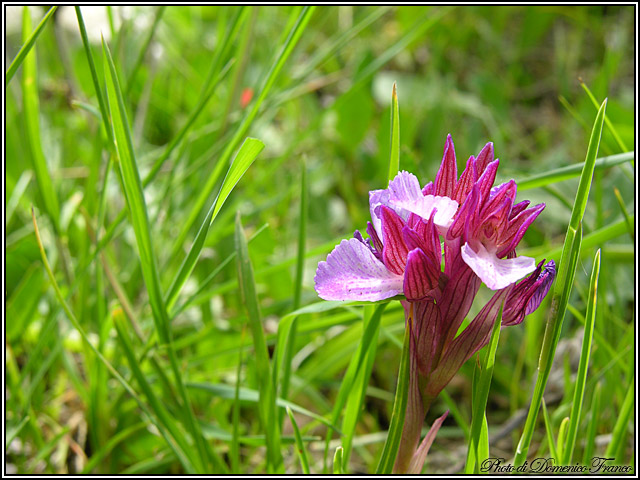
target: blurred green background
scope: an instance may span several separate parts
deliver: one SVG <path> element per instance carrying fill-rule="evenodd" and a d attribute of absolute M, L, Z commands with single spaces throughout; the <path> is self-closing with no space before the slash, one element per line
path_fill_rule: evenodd
<path fill-rule="evenodd" d="M 367 191 L 385 187 L 389 156 L 391 88 L 396 81 L 400 106 L 401 168 L 415 173 L 423 184 L 434 178 L 447 134 L 453 134 L 459 169 L 490 140 L 501 163 L 497 180 L 518 179 L 583 161 L 596 108 L 580 83 L 586 84 L 599 104 L 608 96 L 607 116 L 617 137 L 605 126 L 599 158 L 634 149 L 634 6 L 552 6 L 426 6 L 404 7 L 318 6 L 246 134 L 264 141 L 265 150 L 243 177 L 212 226 L 202 254 L 177 304 L 204 286 L 203 292 L 171 322 L 183 372 L 188 381 L 235 385 L 239 346 L 252 343 L 242 332 L 247 320 L 238 291 L 235 260 L 206 285 L 205 278 L 234 251 L 233 217 L 239 210 L 248 236 L 268 224 L 249 245 L 265 330 L 271 344 L 279 319 L 294 309 L 295 267 L 299 221 L 301 164 L 305 160 L 308 178 L 308 212 L 302 305 L 318 301 L 312 285 L 316 266 L 341 239 L 364 227 L 369 216 Z M 108 150 L 100 121 L 97 101 L 73 6 L 60 6 L 36 42 L 40 141 L 59 208 L 58 227 L 53 224 L 36 179 L 23 105 L 20 69 L 6 89 L 6 267 L 7 429 L 13 441 L 7 445 L 7 472 L 79 472 L 108 439 L 143 420 L 137 406 L 111 378 L 101 400 L 92 397 L 94 359 L 66 319 L 43 271 L 29 210 L 34 204 L 48 258 L 74 314 L 122 374 L 130 373 L 107 317 L 110 308 L 122 302 L 112 285 L 120 285 L 146 339 L 154 329 L 133 231 L 127 218 L 104 251 L 112 276 L 97 293 L 93 230 L 109 226 L 126 203 L 114 170 L 106 181 L 106 220 L 96 225 Z M 198 105 L 211 62 L 238 7 L 141 7 L 82 7 L 99 77 L 104 80 L 100 33 L 109 43 L 123 86 L 139 169 L 143 178 Z M 145 193 L 162 287 L 167 290 L 198 228 L 193 226 L 177 254 L 171 249 L 218 158 L 256 99 L 299 7 L 251 7 L 222 63 L 235 59 L 214 95 Z M 585 250 L 563 336 L 567 343 L 558 353 L 555 385 L 561 397 L 551 411 L 555 431 L 566 414 L 562 409 L 577 358 L 569 347 L 580 339 L 581 318 L 594 246 L 604 246 L 594 352 L 586 398 L 590 400 L 596 381 L 604 383 L 597 435 L 610 433 L 633 373 L 634 237 L 624 232 Z M 294 375 L 288 399 L 326 416 L 361 332 L 358 310 L 339 313 L 306 315 L 295 340 Z M 350 472 L 372 472 L 384 440 L 395 387 L 403 324 L 401 310 L 388 308 L 365 404 L 356 432 L 359 442 L 351 459 Z M 542 308 L 520 327 L 503 332 L 488 410 L 490 433 L 528 404 L 545 316 Z M 181 473 L 181 466 L 152 427 L 139 428 L 104 453 L 92 472 Z M 547 203 L 547 208 L 527 233 L 520 252 L 534 251 L 538 260 L 562 244 L 577 184 L 576 179 L 522 192 L 518 198 Z M 585 218 L 584 236 L 625 218 L 613 187 L 630 215 L 634 214 L 634 172 L 628 163 L 597 172 Z M 465 455 L 464 429 L 450 416 L 437 438 L 427 463 L 427 473 L 449 472 Z M 214 433 L 231 430 L 231 401 L 193 390 L 194 409 L 217 449 L 226 454 L 227 443 Z M 7 6 L 6 66 L 22 46 L 21 7 Z M 445 390 L 468 418 L 470 399 L 468 368 Z M 301 416 L 303 434 L 318 436 L 309 446 L 316 474 L 326 428 Z M 242 474 L 261 470 L 263 446 L 242 444 Z M 242 404 L 241 434 L 263 435 L 254 404 Z M 520 433 L 515 427 L 495 444 L 495 453 L 509 458 Z M 256 388 L 254 358 L 245 351 L 241 385 Z M 286 472 L 299 471 L 293 445 L 285 445 Z M 546 450 L 543 424 L 535 439 L 541 454 Z M 45 13 L 45 8 L 32 7 L 33 29 Z M 432 409 L 428 423 L 446 408 L 444 403 Z M 99 405 L 97 426 L 88 414 Z M 142 366 L 152 379 L 155 374 L 147 362 Z"/>

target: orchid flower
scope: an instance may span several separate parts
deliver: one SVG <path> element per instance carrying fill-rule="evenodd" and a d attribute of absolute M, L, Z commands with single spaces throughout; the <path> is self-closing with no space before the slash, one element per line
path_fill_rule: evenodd
<path fill-rule="evenodd" d="M 445 143 L 442 163 L 434 181 L 421 188 L 417 177 L 405 171 L 399 172 L 386 189 L 371 191 L 369 197 L 371 219 L 366 228 L 368 240 L 357 230 L 352 238 L 341 242 L 317 268 L 314 285 L 319 296 L 327 300 L 354 300 L 377 301 L 401 295 L 407 325 L 411 330 L 411 370 L 409 386 L 410 393 L 402 439 L 394 470 L 399 473 L 420 473 L 428 448 L 444 418 L 440 418 L 419 447 L 420 431 L 429 406 L 465 362 L 488 342 L 491 329 L 503 304 L 502 326 L 516 325 L 537 308 L 545 297 L 555 276 L 555 262 L 536 264 L 533 258 L 517 256 L 515 250 L 527 229 L 544 208 L 544 203 L 529 208 L 529 201 L 515 203 L 517 186 L 514 180 L 493 187 L 499 163 L 494 157 L 493 144 L 489 142 L 476 157 L 471 156 L 458 179 L 454 143 L 449 134 Z M 495 294 L 462 332 L 456 335 L 472 305 L 482 282 Z"/>

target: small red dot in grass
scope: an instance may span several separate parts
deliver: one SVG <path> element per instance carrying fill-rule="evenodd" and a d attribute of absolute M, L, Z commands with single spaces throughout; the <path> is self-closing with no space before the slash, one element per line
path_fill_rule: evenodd
<path fill-rule="evenodd" d="M 241 108 L 246 108 L 247 106 L 251 101 L 254 93 L 252 88 L 248 87 L 247 87 L 245 88 L 244 88 L 241 94 L 240 102 Z"/>

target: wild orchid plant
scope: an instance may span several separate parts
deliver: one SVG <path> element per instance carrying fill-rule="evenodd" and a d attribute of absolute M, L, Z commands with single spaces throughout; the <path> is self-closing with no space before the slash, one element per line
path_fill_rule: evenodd
<path fill-rule="evenodd" d="M 401 294 L 407 328 L 411 328 L 409 394 L 401 441 L 394 468 L 397 473 L 420 473 L 429 447 L 444 417 L 439 418 L 420 445 L 421 428 L 430 405 L 466 361 L 488 343 L 492 328 L 502 307 L 502 326 L 516 325 L 537 308 L 547 293 L 556 273 L 554 261 L 536 264 L 533 258 L 517 256 L 515 250 L 527 229 L 544 208 L 544 203 L 529 208 L 529 201 L 515 202 L 517 186 L 514 180 L 493 187 L 499 162 L 494 156 L 493 143 L 486 144 L 477 157 L 471 156 L 458 179 L 454 143 L 449 134 L 445 144 L 442 163 L 434 181 L 421 188 L 417 177 L 405 171 L 399 172 L 386 189 L 370 191 L 369 198 L 372 221 L 367 224 L 367 240 L 356 230 L 353 238 L 341 242 L 317 268 L 315 286 L 318 295 L 325 300 L 381 301 Z M 482 282 L 496 293 L 461 333 L 456 335 L 471 307 Z"/>

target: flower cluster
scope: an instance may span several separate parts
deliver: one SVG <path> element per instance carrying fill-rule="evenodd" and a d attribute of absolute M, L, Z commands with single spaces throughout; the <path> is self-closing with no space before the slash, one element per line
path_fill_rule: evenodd
<path fill-rule="evenodd" d="M 369 192 L 371 219 L 367 226 L 368 240 L 357 230 L 352 239 L 342 241 L 318 267 L 315 279 L 317 293 L 322 299 L 379 301 L 402 294 L 407 327 L 411 329 L 411 393 L 396 471 L 419 470 L 423 465 L 414 458 L 420 437 L 421 424 L 431 403 L 466 360 L 486 344 L 499 310 L 503 306 L 502 326 L 516 325 L 537 308 L 548 291 L 555 276 L 555 262 L 536 264 L 533 258 L 517 256 L 515 250 L 527 229 L 544 208 L 544 204 L 529 206 L 529 201 L 515 203 L 517 186 L 514 180 L 493 187 L 500 160 L 494 159 L 493 143 L 488 143 L 476 157 L 470 156 L 462 173 L 458 178 L 454 146 L 450 134 L 445 143 L 442 163 L 434 181 L 421 188 L 418 179 L 407 171 L 399 172 L 386 189 Z M 456 335 L 471 307 L 482 282 L 496 293 L 463 331 Z"/>

